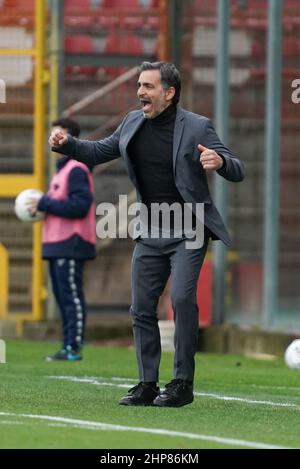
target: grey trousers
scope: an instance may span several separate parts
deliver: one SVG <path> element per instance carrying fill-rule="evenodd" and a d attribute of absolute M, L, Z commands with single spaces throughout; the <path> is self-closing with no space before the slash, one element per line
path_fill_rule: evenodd
<path fill-rule="evenodd" d="M 198 309 L 196 297 L 198 276 L 207 250 L 208 237 L 205 237 L 203 247 L 199 249 L 186 249 L 185 239 L 145 239 L 139 238 L 135 247 L 132 260 L 132 300 L 131 311 L 140 381 L 153 382 L 159 382 L 159 368 L 161 356 L 161 347 L 157 313 L 157 307 L 158 301 L 171 273 L 171 297 L 174 314 L 175 329 L 174 345 L 175 349 L 173 377 L 193 382 L 195 367 L 194 357 L 197 349 L 198 339 Z"/>

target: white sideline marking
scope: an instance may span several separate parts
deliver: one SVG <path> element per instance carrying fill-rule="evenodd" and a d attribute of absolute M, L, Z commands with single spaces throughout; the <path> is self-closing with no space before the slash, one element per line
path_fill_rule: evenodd
<path fill-rule="evenodd" d="M 85 429 L 95 430 L 118 431 L 127 431 L 147 433 L 161 435 L 187 438 L 206 441 L 210 441 L 227 445 L 238 446 L 242 446 L 260 449 L 291 449 L 291 448 L 251 441 L 227 438 L 220 437 L 212 435 L 207 435 L 191 433 L 173 431 L 165 429 L 154 428 L 136 427 L 110 424 L 99 422 L 75 419 L 44 415 L 26 414 L 20 414 L 4 412 L 0 412 L 0 415 L 26 418 L 44 420 L 52 422 L 60 422 L 69 426 Z"/>
<path fill-rule="evenodd" d="M 226 396 L 213 393 L 195 392 L 194 391 L 194 395 L 212 398 L 220 400 L 229 401 L 234 401 L 241 402 L 249 404 L 252 404 L 267 405 L 275 407 L 280 407 L 293 408 L 297 410 L 300 410 L 300 405 L 299 405 L 292 403 L 283 403 L 270 401 L 260 400 L 256 400 L 247 398 L 243 398 L 231 396 Z"/>
<path fill-rule="evenodd" d="M 92 384 L 98 386 L 108 386 L 121 388 L 125 388 L 127 389 L 135 385 L 131 383 L 118 384 L 101 381 L 99 381 L 99 378 L 79 378 L 72 376 L 49 376 L 47 377 L 51 379 L 64 380 L 74 382 L 85 383 Z"/>
<path fill-rule="evenodd" d="M 300 387 L 288 386 L 277 386 L 265 385 L 261 385 L 251 384 L 250 387 L 252 387 L 262 389 L 272 389 L 285 390 L 289 390 L 296 391 L 300 392 Z"/>
<path fill-rule="evenodd" d="M 216 393 L 194 392 L 195 396 L 212 398 L 219 400 L 240 402 L 248 404 L 261 405 L 266 405 L 274 407 L 292 408 L 296 410 L 300 410 L 300 405 L 292 403 L 287 402 L 283 403 L 271 401 L 261 400 L 257 400 L 232 396 L 221 395 Z M 48 376 L 49 379 L 65 380 L 73 382 L 79 382 L 97 385 L 98 386 L 108 386 L 120 388 L 129 388 L 135 385 L 133 383 L 129 383 L 119 384 L 106 382 L 101 380 L 102 378 L 80 378 L 73 376 Z"/>

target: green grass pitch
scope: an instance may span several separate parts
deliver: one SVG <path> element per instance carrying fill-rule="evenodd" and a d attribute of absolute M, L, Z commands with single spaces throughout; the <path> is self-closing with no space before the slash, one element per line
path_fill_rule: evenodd
<path fill-rule="evenodd" d="M 119 398 L 137 382 L 134 348 L 100 347 L 89 345 L 84 348 L 84 360 L 80 362 L 59 362 L 46 363 L 42 361 L 42 355 L 56 351 L 56 345 L 44 342 L 6 341 L 7 363 L 0 366 L 0 448 L 161 448 L 165 449 L 216 448 L 300 448 L 300 372 L 289 370 L 281 359 L 266 361 L 234 355 L 196 354 L 195 400 L 193 404 L 180 408 L 128 407 L 118 405 Z M 164 353 L 162 358 L 160 382 L 161 387 L 172 378 L 173 353 Z"/>

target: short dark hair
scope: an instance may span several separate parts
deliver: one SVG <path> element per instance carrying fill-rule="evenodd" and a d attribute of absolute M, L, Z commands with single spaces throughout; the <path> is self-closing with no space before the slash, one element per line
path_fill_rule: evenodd
<path fill-rule="evenodd" d="M 164 89 L 167 89 L 171 87 L 175 87 L 175 94 L 171 102 L 175 105 L 179 102 L 181 90 L 181 80 L 180 73 L 173 63 L 165 62 L 159 61 L 161 62 L 148 62 L 144 61 L 139 68 L 140 73 L 144 71 L 153 70 L 159 70 L 161 78 L 161 82 Z"/>
<path fill-rule="evenodd" d="M 71 136 L 78 137 L 79 137 L 80 133 L 80 127 L 78 123 L 74 120 L 69 118 L 60 118 L 52 122 L 52 127 L 58 126 L 63 128 L 64 129 L 68 130 L 68 132 Z"/>

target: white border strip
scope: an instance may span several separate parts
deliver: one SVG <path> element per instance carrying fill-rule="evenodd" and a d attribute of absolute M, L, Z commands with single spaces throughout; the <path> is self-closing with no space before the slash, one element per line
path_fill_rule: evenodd
<path fill-rule="evenodd" d="M 190 433 L 173 431 L 165 429 L 154 428 L 136 427 L 110 424 L 99 422 L 75 419 L 44 415 L 26 414 L 20 414 L 4 412 L 0 412 L 0 415 L 4 416 L 19 417 L 30 419 L 36 419 L 54 422 L 59 422 L 70 426 L 84 429 L 114 431 L 128 431 L 176 437 L 214 442 L 226 445 L 246 447 L 260 449 L 292 449 L 290 448 L 257 442 L 251 442 L 251 441 L 235 439 L 219 437 L 219 436 Z"/>

